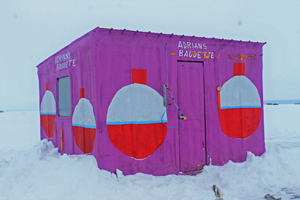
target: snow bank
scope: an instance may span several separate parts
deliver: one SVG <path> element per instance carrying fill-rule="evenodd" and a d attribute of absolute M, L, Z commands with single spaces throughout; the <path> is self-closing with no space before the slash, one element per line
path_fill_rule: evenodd
<path fill-rule="evenodd" d="M 203 173 L 198 176 L 206 181 L 209 180 L 210 184 L 214 184 L 223 189 L 226 199 L 261 199 L 265 194 L 270 193 L 279 196 L 291 197 L 294 194 L 288 194 L 289 192 L 300 191 L 299 182 L 300 184 L 300 174 L 298 168 L 300 165 L 300 159 L 295 160 L 287 153 L 281 150 L 283 149 L 271 143 L 267 143 L 267 151 L 260 157 L 256 156 L 249 152 L 248 153 L 246 162 L 240 163 L 234 163 L 230 161 L 225 165 L 221 167 L 217 166 L 208 166 L 204 168 Z"/>
<path fill-rule="evenodd" d="M 215 199 L 211 186 L 215 184 L 224 194 L 224 200 L 261 200 L 267 192 L 283 199 L 300 199 L 300 148 L 298 123 L 300 106 L 289 105 L 279 106 L 265 106 L 266 146 L 267 151 L 260 157 L 256 157 L 252 153 L 248 153 L 246 162 L 240 163 L 229 162 L 223 166 L 205 166 L 202 173 L 195 176 L 179 176 L 175 175 L 161 176 L 154 176 L 139 173 L 135 175 L 123 176 L 121 171 L 117 171 L 117 175 L 98 168 L 95 158 L 89 155 L 61 155 L 51 142 L 45 140 L 36 142 L 36 145 L 26 146 L 22 143 L 14 142 L 7 144 L 7 148 L 1 148 L 0 155 L 0 199 L 8 200 L 13 199 L 56 199 L 105 199 L 109 200 L 120 199 L 147 199 L 180 200 L 192 199 L 211 200 Z M 4 141 L 13 141 L 15 137 L 19 137 L 19 128 L 11 129 L 9 133 L 0 132 L 0 135 Z M 2 126 L 12 126 L 18 117 L 2 117 Z M 29 129 L 30 125 L 21 123 L 28 123 L 28 119 L 23 118 L 17 124 Z M 33 138 L 36 133 L 28 132 L 22 132 Z M 16 116 L 20 115 L 15 111 Z"/>
<path fill-rule="evenodd" d="M 108 179 L 110 183 L 116 182 L 118 179 L 111 179 L 111 173 L 103 170 L 99 170 L 95 159 L 93 156 L 83 155 L 60 155 L 57 148 L 54 148 L 53 144 L 44 139 L 31 149 L 16 151 L 12 150 L 0 153 L 0 189 L 1 199 L 86 199 L 96 199 L 95 192 L 100 185 L 107 187 L 105 183 Z"/>
<path fill-rule="evenodd" d="M 224 199 L 261 199 L 267 193 L 275 194 L 275 196 L 282 196 L 288 199 L 294 195 L 295 191 L 300 191 L 299 183 L 300 177 L 298 168 L 300 159 L 294 161 L 289 159 L 289 155 L 283 152 L 281 148 L 269 143 L 267 146 L 267 151 L 262 157 L 257 157 L 248 152 L 247 161 L 243 163 L 236 163 L 230 162 L 223 166 L 206 166 L 201 174 L 194 176 L 178 176 L 174 175 L 162 176 L 157 176 L 147 175 L 139 173 L 135 175 L 123 176 L 121 171 L 118 171 L 117 176 L 97 167 L 97 162 L 93 156 L 85 155 L 61 155 L 51 142 L 44 140 L 32 148 L 17 151 L 11 150 L 0 153 L 0 189 L 1 199 L 106 199 L 200 199 L 214 199 L 214 195 L 210 187 L 214 184 L 218 186 L 224 193 Z M 294 194 L 287 194 L 292 191 Z"/>

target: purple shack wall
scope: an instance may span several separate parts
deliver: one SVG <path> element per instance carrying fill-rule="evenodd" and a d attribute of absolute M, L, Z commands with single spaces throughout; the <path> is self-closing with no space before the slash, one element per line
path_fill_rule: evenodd
<path fill-rule="evenodd" d="M 246 160 L 247 150 L 259 156 L 265 152 L 264 135 L 263 100 L 262 69 L 262 43 L 257 43 L 172 35 L 96 28 L 50 57 L 38 66 L 38 70 L 40 93 L 40 107 L 46 90 L 46 83 L 50 84 L 48 89 L 53 93 L 56 104 L 55 129 L 54 136 L 49 138 L 41 125 L 41 138 L 50 140 L 62 153 L 73 154 L 83 154 L 82 150 L 76 145 L 72 127 L 72 116 L 80 98 L 79 88 L 85 88 L 85 98 L 89 100 L 93 108 L 96 124 L 96 136 L 93 149 L 91 153 L 97 160 L 99 168 L 114 172 L 119 168 L 125 175 L 139 172 L 156 175 L 176 174 L 189 171 L 185 159 L 189 159 L 192 166 L 198 163 L 198 166 L 190 169 L 199 170 L 208 164 L 223 165 L 229 161 L 241 162 Z M 136 159 L 124 154 L 114 146 L 109 137 L 107 123 L 108 108 L 117 92 L 125 86 L 132 84 L 132 69 L 147 69 L 147 85 L 163 96 L 162 84 L 167 84 L 176 102 L 179 106 L 183 114 L 194 110 L 202 113 L 195 123 L 189 121 L 194 113 L 187 115 L 187 120 L 182 121 L 177 128 L 167 128 L 167 134 L 161 146 L 149 156 L 143 159 Z M 233 77 L 233 69 L 234 63 L 245 63 L 245 75 L 256 87 L 260 96 L 261 108 L 260 122 L 255 132 L 250 136 L 243 139 L 233 138 L 224 134 L 220 125 L 218 113 L 218 96 L 217 85 L 221 86 L 227 81 Z M 71 104 L 71 115 L 67 117 L 58 116 L 58 77 L 70 76 Z M 168 126 L 175 126 L 179 123 L 177 106 L 172 105 L 167 109 Z M 200 73 L 200 75 L 194 75 L 182 70 L 181 65 Z M 197 101 L 202 101 L 203 107 L 197 108 Z M 196 98 L 194 92 L 199 90 L 203 91 Z M 59 61 L 58 57 L 62 58 L 68 53 L 68 58 Z M 182 102 L 190 97 L 195 98 L 186 103 Z M 185 129 L 189 133 L 188 137 L 182 135 Z M 189 76 L 196 77 L 195 80 L 188 80 Z M 184 99 L 179 93 L 186 92 Z M 196 131 L 202 129 L 201 137 Z M 199 76 L 200 85 L 192 81 L 197 81 Z M 63 141 L 61 138 L 61 127 L 63 131 Z M 63 151 L 61 151 L 61 140 L 63 144 Z M 196 127 L 198 123 L 203 126 Z"/>

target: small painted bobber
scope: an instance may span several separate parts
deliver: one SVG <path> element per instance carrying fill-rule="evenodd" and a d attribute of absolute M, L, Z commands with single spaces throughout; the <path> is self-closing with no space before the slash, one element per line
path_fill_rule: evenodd
<path fill-rule="evenodd" d="M 40 115 L 41 125 L 46 134 L 48 138 L 53 138 L 55 129 L 55 124 L 56 108 L 56 104 L 54 96 L 52 92 L 50 91 L 49 90 L 49 83 L 46 83 L 46 91 L 44 95 L 42 100 L 41 105 Z"/>
<path fill-rule="evenodd" d="M 80 99 L 74 110 L 72 118 L 72 124 L 74 137 L 76 145 L 80 148 L 82 152 L 86 154 L 92 152 L 94 148 L 94 143 L 96 135 L 96 125 L 95 118 L 93 110 L 93 107 L 89 100 L 85 98 L 85 92 L 84 88 L 80 88 Z"/>

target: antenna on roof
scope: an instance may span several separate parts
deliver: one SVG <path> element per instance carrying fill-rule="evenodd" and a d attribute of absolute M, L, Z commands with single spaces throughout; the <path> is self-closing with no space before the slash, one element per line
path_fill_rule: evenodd
<path fill-rule="evenodd" d="M 219 42 L 223 41 L 224 39 L 223 37 Z"/>
<path fill-rule="evenodd" d="M 137 29 L 134 33 L 134 36 L 138 31 Z"/>
<path fill-rule="evenodd" d="M 109 32 L 110 33 L 113 29 L 112 27 Z"/>
<path fill-rule="evenodd" d="M 146 35 L 147 37 L 149 33 L 152 33 L 149 31 Z"/>
<path fill-rule="evenodd" d="M 169 37 L 170 39 L 173 35 L 173 32 Z"/>
<path fill-rule="evenodd" d="M 181 39 L 184 35 L 183 35 L 179 38 Z"/>
<path fill-rule="evenodd" d="M 159 37 L 162 33 L 163 32 L 159 33 L 157 37 Z"/>
<path fill-rule="evenodd" d="M 127 29 L 124 29 L 121 34 L 123 34 L 123 32 Z"/>

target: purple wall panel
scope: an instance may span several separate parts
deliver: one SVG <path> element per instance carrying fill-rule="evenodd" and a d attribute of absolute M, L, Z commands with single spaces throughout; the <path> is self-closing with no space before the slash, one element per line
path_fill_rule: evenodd
<path fill-rule="evenodd" d="M 92 104 L 96 127 L 96 136 L 91 154 L 97 158 L 99 168 L 113 172 L 117 169 L 122 170 L 124 174 L 133 174 L 139 172 L 157 175 L 176 174 L 180 173 L 180 155 L 185 155 L 180 153 L 179 138 L 179 128 L 168 128 L 167 134 L 163 143 L 153 154 L 142 160 L 132 158 L 116 148 L 110 139 L 106 122 L 108 109 L 114 96 L 121 88 L 132 84 L 132 69 L 147 69 L 147 85 L 162 95 L 162 84 L 167 84 L 175 100 L 184 99 L 178 92 L 178 77 L 177 66 L 178 60 L 185 61 L 203 63 L 205 119 L 205 149 L 207 157 L 202 159 L 205 164 L 223 165 L 230 160 L 237 162 L 245 161 L 247 151 L 251 151 L 256 155 L 260 155 L 265 151 L 264 140 L 263 109 L 261 109 L 261 119 L 257 130 L 250 136 L 244 139 L 232 138 L 223 133 L 219 120 L 218 111 L 218 96 L 217 85 L 221 86 L 233 77 L 233 69 L 234 63 L 239 62 L 245 63 L 245 75 L 256 87 L 260 96 L 261 104 L 263 106 L 262 75 L 262 43 L 255 43 L 181 36 L 117 30 L 96 28 L 49 58 L 38 66 L 38 71 L 40 90 L 40 104 L 46 91 L 45 83 L 49 83 L 49 89 L 53 94 L 58 104 L 57 78 L 70 75 L 71 87 L 71 117 L 59 117 L 57 109 L 55 121 L 55 133 L 53 138 L 49 138 L 57 147 L 61 147 L 60 126 L 64 129 L 64 153 L 73 154 L 80 154 L 84 153 L 78 146 L 75 141 L 77 137 L 72 128 L 72 119 L 74 110 L 80 99 L 79 88 L 85 88 L 85 98 Z M 167 109 L 168 126 L 176 126 L 179 122 L 177 108 L 173 105 Z M 41 126 L 41 139 L 48 138 Z M 189 115 L 186 121 L 182 121 L 182 126 L 188 125 Z M 199 160 L 200 155 L 194 154 L 195 160 Z M 201 141 L 195 141 L 196 144 L 203 145 Z M 199 87 L 191 85 L 187 87 L 195 88 Z M 167 102 L 172 103 L 171 98 Z"/>

